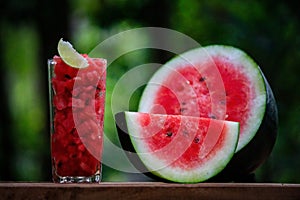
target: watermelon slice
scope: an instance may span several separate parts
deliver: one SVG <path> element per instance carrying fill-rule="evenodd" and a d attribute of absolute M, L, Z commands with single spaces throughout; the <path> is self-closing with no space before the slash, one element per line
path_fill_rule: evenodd
<path fill-rule="evenodd" d="M 235 156 L 226 169 L 225 172 L 231 176 L 238 177 L 249 174 L 262 164 L 269 155 L 275 142 L 277 131 L 277 107 L 271 89 L 259 67 L 246 53 L 234 47 L 218 45 L 214 45 L 192 50 L 185 53 L 173 59 L 160 68 L 153 76 L 146 87 L 141 98 L 138 112 L 192 116 L 240 122 L 240 134 Z"/>
<path fill-rule="evenodd" d="M 178 115 L 168 115 L 132 112 L 122 112 L 115 115 L 119 134 L 123 147 L 127 152 L 130 159 L 141 172 L 145 173 L 150 172 L 156 176 L 168 181 L 179 182 L 199 182 L 204 181 L 214 176 L 223 170 L 234 154 L 237 144 L 239 132 L 239 123 L 227 121 Z M 139 152 L 136 154 L 131 152 Z"/>

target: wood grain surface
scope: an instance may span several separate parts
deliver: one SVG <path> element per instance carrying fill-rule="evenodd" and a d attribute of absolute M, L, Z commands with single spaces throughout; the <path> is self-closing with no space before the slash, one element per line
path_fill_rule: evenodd
<path fill-rule="evenodd" d="M 178 200 L 185 199 L 203 199 L 207 200 L 214 199 L 226 199 L 231 200 L 238 199 L 249 200 L 247 199 L 278 200 L 300 199 L 300 184 L 259 183 L 209 183 L 187 184 L 180 184 L 153 182 L 103 182 L 99 184 L 68 184 L 46 183 L 31 183 L 9 182 L 0 182 L 0 199 L 38 199 L 72 200 L 89 199 L 102 199 L 115 200 L 120 199 L 124 200 L 157 199 L 174 199 Z"/>

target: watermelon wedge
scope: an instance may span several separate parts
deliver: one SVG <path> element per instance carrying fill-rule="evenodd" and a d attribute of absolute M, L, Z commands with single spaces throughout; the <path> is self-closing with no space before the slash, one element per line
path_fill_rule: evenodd
<path fill-rule="evenodd" d="M 239 123 L 227 121 L 179 115 L 168 115 L 132 112 L 122 112 L 115 115 L 119 135 L 121 143 L 131 161 L 138 169 L 144 173 L 150 173 L 155 176 L 167 180 L 175 182 L 191 183 L 204 181 L 214 176 L 224 169 L 234 154 L 237 145 L 239 132 Z"/>
<path fill-rule="evenodd" d="M 150 80 L 143 93 L 140 102 L 138 111 L 146 113 L 191 116 L 209 118 L 239 122 L 240 124 L 240 131 L 238 144 L 235 155 L 227 167 L 224 171 L 230 177 L 234 179 L 251 173 L 264 162 L 271 152 L 275 142 L 277 133 L 277 126 L 278 120 L 276 103 L 271 89 L 258 65 L 244 52 L 234 47 L 218 45 L 213 45 L 188 51 L 176 57 L 168 62 L 157 71 Z"/>

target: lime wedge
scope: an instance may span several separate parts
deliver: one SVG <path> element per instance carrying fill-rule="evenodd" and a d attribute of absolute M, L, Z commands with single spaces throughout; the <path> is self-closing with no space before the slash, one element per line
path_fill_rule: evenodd
<path fill-rule="evenodd" d="M 59 55 L 65 63 L 72 67 L 77 68 L 84 68 L 88 66 L 88 61 L 81 55 L 77 52 L 69 42 L 63 41 L 63 39 L 60 39 L 60 40 L 57 47 Z"/>

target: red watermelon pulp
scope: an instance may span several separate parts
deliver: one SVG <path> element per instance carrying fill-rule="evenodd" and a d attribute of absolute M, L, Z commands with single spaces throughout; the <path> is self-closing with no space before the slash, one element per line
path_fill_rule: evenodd
<path fill-rule="evenodd" d="M 89 66 L 83 69 L 75 68 L 68 65 L 63 61 L 61 57 L 54 56 L 52 64 L 55 69 L 49 68 L 49 75 L 51 79 L 51 88 L 49 88 L 51 92 L 51 108 L 53 105 L 53 110 L 51 110 L 51 143 L 52 165 L 53 180 L 56 182 L 74 182 L 78 175 L 80 180 L 90 182 L 89 178 L 85 179 L 83 177 L 90 177 L 96 174 L 100 174 L 101 168 L 102 141 L 103 117 L 105 98 L 104 94 L 106 89 L 105 82 L 105 69 L 106 61 L 103 59 L 94 59 L 90 58 L 86 55 L 82 55 L 88 60 Z"/>
<path fill-rule="evenodd" d="M 231 121 L 240 122 L 240 131 L 238 144 L 235 155 L 223 172 L 232 179 L 237 179 L 252 172 L 263 163 L 270 153 L 275 142 L 277 131 L 277 110 L 275 101 L 271 90 L 263 74 L 257 64 L 246 54 L 242 51 L 233 47 L 216 45 L 195 49 L 182 54 L 168 62 L 157 71 L 150 80 L 144 91 L 140 101 L 139 112 L 147 113 L 191 116 Z"/>
<path fill-rule="evenodd" d="M 179 115 L 167 115 L 133 112 L 122 112 L 115 115 L 119 134 L 124 149 L 127 150 L 127 155 L 136 167 L 143 173 L 147 173 L 151 172 L 156 177 L 175 182 L 200 182 L 208 179 L 214 176 L 224 169 L 234 154 L 238 140 L 239 130 L 239 123 L 220 120 Z"/>

